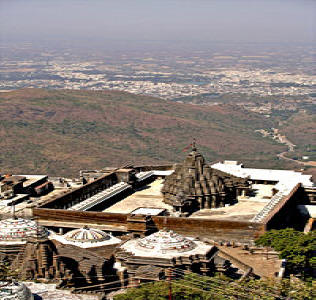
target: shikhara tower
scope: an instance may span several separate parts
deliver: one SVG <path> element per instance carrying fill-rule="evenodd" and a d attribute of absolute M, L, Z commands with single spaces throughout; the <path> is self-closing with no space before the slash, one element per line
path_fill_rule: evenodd
<path fill-rule="evenodd" d="M 197 151 L 195 141 L 192 145 L 192 149 L 185 159 L 182 164 L 177 164 L 173 173 L 166 178 L 162 191 L 164 198 L 164 202 L 173 206 L 175 211 L 179 211 L 181 214 L 189 213 L 200 209 L 222 207 L 226 204 L 232 204 L 236 198 L 236 188 L 241 185 L 245 185 L 245 182 L 239 182 L 236 187 L 236 182 L 229 175 L 211 168 L 205 161 L 204 157 Z"/>

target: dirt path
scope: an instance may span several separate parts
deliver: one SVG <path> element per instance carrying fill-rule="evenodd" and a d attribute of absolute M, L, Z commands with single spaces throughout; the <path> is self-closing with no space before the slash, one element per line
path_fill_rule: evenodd
<path fill-rule="evenodd" d="M 293 162 L 300 165 L 307 166 L 311 166 L 315 167 L 316 166 L 316 162 L 312 161 L 305 162 L 297 160 L 295 160 L 286 156 L 287 153 L 294 152 L 295 144 L 294 144 L 285 136 L 280 134 L 278 129 L 274 129 L 274 137 L 278 139 L 280 143 L 285 144 L 288 148 L 288 150 L 277 154 L 277 157 L 284 160 Z"/>
<path fill-rule="evenodd" d="M 300 165 L 316 167 L 316 162 L 314 161 L 303 162 L 298 160 L 295 160 L 285 156 L 288 152 L 289 154 L 289 150 L 286 151 L 285 151 L 281 153 L 277 154 L 277 157 L 278 155 L 279 159 L 281 159 L 289 161 L 296 163 Z"/>

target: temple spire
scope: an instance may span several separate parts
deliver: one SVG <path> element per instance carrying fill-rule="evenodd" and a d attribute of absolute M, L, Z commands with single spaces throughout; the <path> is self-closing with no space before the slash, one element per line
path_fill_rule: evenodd
<path fill-rule="evenodd" d="M 193 138 L 192 147 L 192 151 L 196 151 L 197 150 L 196 145 L 196 140 L 197 139 Z"/>

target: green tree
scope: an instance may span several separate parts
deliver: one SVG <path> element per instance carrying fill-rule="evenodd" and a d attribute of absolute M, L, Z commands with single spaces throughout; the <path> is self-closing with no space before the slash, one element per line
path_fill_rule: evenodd
<path fill-rule="evenodd" d="M 298 279 L 291 280 L 287 279 L 279 280 L 259 280 L 251 279 L 240 282 L 231 279 L 224 276 L 209 277 L 191 273 L 178 280 L 171 280 L 173 300 L 187 299 L 188 300 L 225 300 L 229 299 L 270 300 L 277 300 L 289 298 L 293 300 L 312 300 L 315 291 L 315 287 Z M 162 281 L 142 284 L 137 288 L 133 288 L 129 289 L 123 294 L 118 295 L 113 298 L 116 300 L 167 300 L 169 288 L 168 282 Z"/>
<path fill-rule="evenodd" d="M 256 240 L 256 245 L 271 247 L 279 252 L 279 257 L 287 260 L 287 270 L 292 274 L 301 274 L 304 278 L 307 276 L 312 276 L 312 272 L 313 268 L 316 268 L 316 261 L 315 257 L 316 247 L 316 232 L 310 232 L 306 234 L 303 233 L 290 228 L 281 230 L 272 230 L 267 232 Z"/>

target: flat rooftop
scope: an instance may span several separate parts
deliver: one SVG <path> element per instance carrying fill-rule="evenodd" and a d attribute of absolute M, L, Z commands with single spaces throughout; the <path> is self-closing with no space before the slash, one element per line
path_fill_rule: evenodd
<path fill-rule="evenodd" d="M 162 208 L 154 208 L 146 207 L 142 207 L 140 208 L 135 209 L 137 210 L 132 211 L 132 214 L 135 215 L 149 215 L 153 216 L 162 214 L 166 210 Z"/>
<path fill-rule="evenodd" d="M 27 194 L 19 194 L 15 197 L 10 199 L 6 200 L 0 199 L 0 215 L 5 215 L 3 216 L 10 215 L 12 210 L 12 206 L 7 204 L 12 202 L 12 201 L 17 199 L 16 197 L 20 197 L 24 198 L 25 196 L 25 200 L 15 205 L 15 211 L 16 215 L 20 216 L 24 216 L 24 211 L 30 203 L 34 203 L 35 205 L 39 205 L 52 197 L 56 196 L 65 192 L 69 190 L 70 189 L 57 189 L 59 190 L 54 190 L 43 196 L 37 197 L 31 197 L 29 200 Z"/>
<path fill-rule="evenodd" d="M 272 190 L 276 185 L 252 184 L 253 192 L 251 196 L 245 197 L 239 196 L 237 204 L 220 208 L 204 209 L 194 213 L 189 217 L 194 218 L 223 219 L 241 221 L 249 221 L 257 215 L 267 204 L 271 200 L 272 194 Z M 161 193 L 161 189 L 164 181 L 163 179 L 156 179 L 156 180 L 138 189 L 136 192 L 106 209 L 103 211 L 110 213 L 121 213 L 144 214 L 155 215 L 165 209 L 172 215 L 173 207 L 163 202 L 163 197 Z"/>
<path fill-rule="evenodd" d="M 13 197 L 9 199 L 0 199 L 0 207 L 10 206 L 15 203 L 18 203 L 25 200 L 29 198 L 29 195 L 27 194 L 17 194 Z"/>
<path fill-rule="evenodd" d="M 189 217 L 193 218 L 200 218 L 228 220 L 241 221 L 249 221 L 259 213 L 265 206 L 270 200 L 272 195 L 272 190 L 274 185 L 255 184 L 251 186 L 255 189 L 253 195 L 246 197 L 238 196 L 238 203 L 230 206 L 218 208 L 206 209 L 201 210 L 194 213 Z"/>
<path fill-rule="evenodd" d="M 295 182 L 296 183 L 301 183 L 305 187 L 312 187 L 313 183 L 311 179 L 313 175 L 305 175 L 300 172 L 289 170 L 262 169 L 249 168 L 245 168 L 242 164 L 234 163 L 231 161 L 224 161 L 223 163 L 219 162 L 210 166 L 213 168 L 227 173 L 238 177 L 245 178 L 249 177 L 252 180 L 259 180 L 281 182 L 284 184 Z"/>
<path fill-rule="evenodd" d="M 124 199 L 120 201 L 108 208 L 104 210 L 104 212 L 113 213 L 131 213 L 137 209 L 146 207 L 151 208 L 166 209 L 171 212 L 173 207 L 163 202 L 163 197 L 161 193 L 162 186 L 164 179 L 157 179 L 150 183 L 139 188 L 136 192 Z"/>
<path fill-rule="evenodd" d="M 243 200 L 231 206 L 219 208 L 203 209 L 192 214 L 190 217 L 191 218 L 218 219 L 219 220 L 242 221 L 249 221 L 259 213 L 264 207 L 265 203 L 261 202 L 257 202 L 253 200 Z"/>

